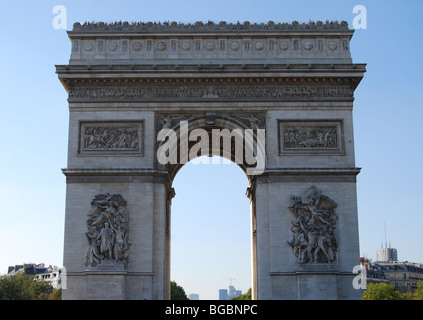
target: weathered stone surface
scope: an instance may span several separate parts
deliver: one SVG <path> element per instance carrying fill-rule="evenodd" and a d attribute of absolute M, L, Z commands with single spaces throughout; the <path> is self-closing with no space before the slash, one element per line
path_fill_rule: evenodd
<path fill-rule="evenodd" d="M 349 45 L 353 32 L 345 23 L 278 23 L 256 24 L 198 23 L 190 24 L 118 23 L 76 24 L 68 34 L 72 42 L 70 64 L 56 67 L 59 78 L 69 95 L 69 139 L 67 168 L 62 170 L 67 180 L 64 262 L 68 277 L 63 299 L 168 299 L 170 295 L 170 237 L 171 201 L 175 193 L 171 182 L 183 164 L 161 165 L 156 154 L 163 142 L 156 139 L 162 129 L 172 129 L 181 134 L 181 121 L 187 121 L 189 130 L 205 129 L 208 134 L 215 128 L 241 131 L 252 130 L 257 138 L 259 130 L 265 130 L 265 169 L 260 175 L 250 175 L 247 194 L 251 201 L 252 241 L 252 281 L 253 297 L 257 299 L 356 299 L 360 294 L 352 287 L 352 268 L 359 263 L 356 187 L 356 176 L 360 171 L 355 165 L 352 112 L 355 89 L 363 77 L 365 65 L 352 63 Z M 90 242 L 93 238 L 101 242 L 101 237 L 87 238 L 87 216 L 96 197 L 107 194 L 122 196 L 128 216 L 124 240 L 118 243 L 116 231 L 110 233 L 115 251 L 102 253 L 101 243 Z M 311 188 L 319 191 L 320 199 L 329 199 L 336 204 L 333 215 L 328 215 L 326 205 L 302 201 L 295 212 L 303 218 L 295 220 L 292 214 L 292 196 L 299 196 Z M 300 248 L 292 242 L 293 235 L 299 236 L 298 229 L 304 231 L 304 246 Z M 97 216 L 103 227 L 106 220 L 118 231 L 118 220 Z M 222 156 L 235 160 L 235 146 Z M 86 260 L 90 245 L 93 252 L 103 256 Z M 297 251 L 308 247 L 311 254 L 302 257 Z M 324 245 L 325 231 L 335 246 Z M 184 150 L 179 143 L 174 150 L 180 157 Z M 252 165 L 243 161 L 239 166 L 245 170 Z M 213 152 L 222 152 L 222 147 L 211 145 Z M 307 236 L 313 227 L 320 236 Z M 124 250 L 115 243 L 131 245 Z M 317 221 L 321 215 L 320 223 L 311 223 L 312 216 Z M 192 144 L 187 137 L 178 140 Z M 293 221 L 300 227 L 292 231 Z M 333 225 L 327 226 L 329 216 Z"/>

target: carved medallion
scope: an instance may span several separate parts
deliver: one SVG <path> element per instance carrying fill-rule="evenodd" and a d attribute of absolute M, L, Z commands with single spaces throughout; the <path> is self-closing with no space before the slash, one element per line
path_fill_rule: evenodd
<path fill-rule="evenodd" d="M 240 48 L 240 45 L 238 41 L 233 41 L 230 46 L 231 50 L 236 51 Z"/>
<path fill-rule="evenodd" d="M 289 43 L 286 41 L 282 41 L 280 44 L 280 49 L 285 51 L 286 50 L 289 48 Z"/>
<path fill-rule="evenodd" d="M 134 42 L 132 45 L 132 49 L 135 51 L 140 51 L 142 48 L 142 43 L 138 41 Z"/>
<path fill-rule="evenodd" d="M 303 48 L 306 50 L 311 50 L 313 47 L 313 43 L 310 41 L 305 41 L 303 44 Z"/>
<path fill-rule="evenodd" d="M 157 50 L 162 51 L 164 51 L 167 47 L 166 43 L 163 41 L 159 41 L 161 42 L 158 42 L 157 46 Z"/>
<path fill-rule="evenodd" d="M 259 41 L 257 41 L 254 46 L 257 51 L 260 51 L 264 49 L 264 45 L 263 42 Z"/>
<path fill-rule="evenodd" d="M 210 41 L 208 42 L 207 42 L 206 46 L 206 50 L 211 51 L 212 51 L 216 48 L 216 44 L 214 42 Z"/>
<path fill-rule="evenodd" d="M 94 45 L 90 42 L 86 42 L 88 43 L 85 43 L 83 48 L 84 48 L 85 51 L 92 51 L 94 47 Z"/>
<path fill-rule="evenodd" d="M 114 42 L 109 43 L 108 47 L 110 51 L 116 51 L 118 47 L 118 44 L 117 43 L 113 41 Z"/>

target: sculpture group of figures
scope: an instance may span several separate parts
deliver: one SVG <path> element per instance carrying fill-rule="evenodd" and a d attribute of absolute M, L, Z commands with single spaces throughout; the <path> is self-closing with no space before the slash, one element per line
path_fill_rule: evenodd
<path fill-rule="evenodd" d="M 104 127 L 86 127 L 84 134 L 84 150 L 134 150 L 138 149 L 139 140 L 138 135 L 138 128 L 126 128 Z"/>
<path fill-rule="evenodd" d="M 335 213 L 336 203 L 328 197 L 321 194 L 315 187 L 311 187 L 303 196 L 291 196 L 292 206 L 289 208 L 295 219 L 292 223 L 291 231 L 293 232 L 292 240 L 286 242 L 293 248 L 298 263 L 333 263 L 336 259 L 337 243 L 334 232 L 335 231 L 337 218 Z"/>
<path fill-rule="evenodd" d="M 337 131 L 336 127 L 324 127 L 320 128 L 314 128 L 307 130 L 307 128 L 292 128 L 284 130 L 284 148 L 337 148 Z"/>
<path fill-rule="evenodd" d="M 86 266 L 93 267 L 98 265 L 105 261 L 112 264 L 123 264 L 127 262 L 129 255 L 129 247 L 130 243 L 128 237 L 128 227 L 129 217 L 126 208 L 126 202 L 120 194 L 112 194 L 97 194 L 91 204 L 92 206 L 91 210 L 88 214 L 87 223 L 88 231 L 86 234 L 89 244 L 86 257 Z"/>

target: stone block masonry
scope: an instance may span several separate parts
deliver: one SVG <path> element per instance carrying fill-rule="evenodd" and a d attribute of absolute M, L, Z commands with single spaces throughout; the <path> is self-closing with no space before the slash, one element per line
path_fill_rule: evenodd
<path fill-rule="evenodd" d="M 170 244 L 172 199 L 175 195 L 172 181 L 186 161 L 158 162 L 158 152 L 164 143 L 169 143 L 167 157 L 179 159 L 199 141 L 189 141 L 190 133 L 201 131 L 205 136 L 218 129 L 227 132 L 253 132 L 250 139 L 256 141 L 260 131 L 265 133 L 264 166 L 262 172 L 250 171 L 251 166 L 238 153 L 235 143 L 226 149 L 209 144 L 210 150 L 237 163 L 245 171 L 249 181 L 247 193 L 251 203 L 252 299 L 358 299 L 361 294 L 352 286 L 354 265 L 359 264 L 356 177 L 360 170 L 355 164 L 352 111 L 355 91 L 366 71 L 366 65 L 353 63 L 350 51 L 350 41 L 354 33 L 346 22 L 268 23 L 259 24 L 247 22 L 233 24 L 221 22 L 182 24 L 174 22 L 158 23 L 146 22 L 76 23 L 68 35 L 72 43 L 69 64 L 55 66 L 59 79 L 68 93 L 69 111 L 69 139 L 67 168 L 63 169 L 67 183 L 65 222 L 64 263 L 67 274 L 67 289 L 63 291 L 63 299 L 170 299 Z M 177 138 L 169 142 L 157 138 L 162 129 L 172 130 Z M 181 121 L 187 121 L 187 134 L 181 134 Z M 244 143 L 241 152 L 247 152 Z"/>

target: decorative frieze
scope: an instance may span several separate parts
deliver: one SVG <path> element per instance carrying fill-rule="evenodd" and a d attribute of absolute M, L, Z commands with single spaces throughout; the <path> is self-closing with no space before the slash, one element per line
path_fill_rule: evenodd
<path fill-rule="evenodd" d="M 344 150 L 343 137 L 343 124 L 342 120 L 317 120 L 313 121 L 289 120 L 279 120 L 279 154 L 283 155 L 290 154 L 336 154 L 338 155 L 343 154 Z"/>
<path fill-rule="evenodd" d="M 333 60 L 337 59 L 339 63 L 352 63 L 349 47 L 349 43 L 354 31 L 349 29 L 347 22 L 318 22 L 299 23 L 295 21 L 290 24 L 286 23 L 277 23 L 270 21 L 266 24 L 262 23 L 228 23 L 224 22 L 214 23 L 209 21 L 208 23 L 198 22 L 191 24 L 183 24 L 174 22 L 162 23 L 143 22 L 91 23 L 75 23 L 72 31 L 68 32 L 73 44 L 71 62 L 81 63 L 85 60 L 98 64 L 108 60 L 118 60 L 137 59 L 162 63 L 163 59 L 190 61 L 209 63 L 210 59 L 219 60 L 226 64 L 228 60 L 249 63 L 253 59 L 261 60 L 265 57 L 274 61 L 282 60 L 291 64 L 300 59 L 299 54 L 307 56 L 309 60 L 314 59 L 318 64 L 323 59 Z"/>
<path fill-rule="evenodd" d="M 82 101 L 100 102 L 114 100 L 156 100 L 169 99 L 173 100 L 212 99 L 242 99 L 270 99 L 313 98 L 353 98 L 354 87 L 351 85 L 302 85 L 293 86 L 289 85 L 285 86 L 251 86 L 247 85 L 237 86 L 183 86 L 170 85 L 166 86 L 104 86 L 82 87 L 69 87 L 69 101 L 75 102 Z"/>
<path fill-rule="evenodd" d="M 253 62 L 242 64 L 210 64 L 210 62 L 205 64 L 180 64 L 169 61 L 169 64 L 140 64 L 124 65 L 120 64 L 96 65 L 89 64 L 85 65 L 71 64 L 73 65 L 56 65 L 57 73 L 64 74 L 72 74 L 89 71 L 93 73 L 111 73 L 109 72 L 118 73 L 137 72 L 173 72 L 211 72 L 249 72 L 267 72 L 267 77 L 260 76 L 259 80 L 273 82 L 272 77 L 268 73 L 285 73 L 289 71 L 290 73 L 314 73 L 313 78 L 309 74 L 305 77 L 297 79 L 300 81 L 309 81 L 309 79 L 315 81 L 315 72 L 321 72 L 324 74 L 330 72 L 334 73 L 330 77 L 325 76 L 324 80 L 333 81 L 337 81 L 337 74 L 341 73 L 348 73 L 354 78 L 353 82 L 358 82 L 356 72 L 365 72 L 366 64 L 332 64 L 328 63 L 310 64 L 300 64 L 302 63 L 291 64 L 281 61 L 277 64 L 261 63 L 253 63 Z M 183 80 L 179 80 L 172 78 L 167 78 L 160 76 L 159 78 L 155 77 L 150 79 L 148 78 L 116 79 L 122 83 L 144 81 L 144 83 L 156 81 L 165 82 L 178 81 L 182 82 L 191 81 L 182 76 Z M 100 79 L 82 79 L 76 80 L 81 82 L 100 83 L 107 81 L 107 78 L 103 77 Z M 233 81 L 253 81 L 258 79 L 250 75 L 235 78 Z M 222 77 L 222 80 L 218 78 L 206 78 L 204 81 L 214 82 L 228 80 Z M 294 76 L 289 75 L 282 81 L 288 80 Z M 203 79 L 197 77 L 197 81 Z"/>
<path fill-rule="evenodd" d="M 80 139 L 79 154 L 85 155 L 94 154 L 103 154 L 107 153 L 116 154 L 126 154 L 130 153 L 141 154 L 143 153 L 143 121 L 133 122 L 134 121 L 124 122 L 119 122 L 110 121 L 106 122 L 80 122 Z"/>

